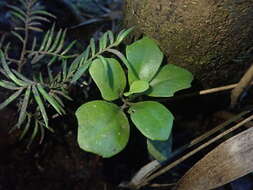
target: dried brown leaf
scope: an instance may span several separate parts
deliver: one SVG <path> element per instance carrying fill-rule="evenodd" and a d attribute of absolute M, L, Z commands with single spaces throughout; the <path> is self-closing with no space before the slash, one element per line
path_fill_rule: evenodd
<path fill-rule="evenodd" d="M 216 148 L 205 156 L 203 159 L 198 162 L 182 177 L 177 186 L 177 190 L 207 190 L 219 187 L 247 174 L 253 171 L 253 128 L 251 127 L 245 131 L 233 137 L 221 144 Z"/>

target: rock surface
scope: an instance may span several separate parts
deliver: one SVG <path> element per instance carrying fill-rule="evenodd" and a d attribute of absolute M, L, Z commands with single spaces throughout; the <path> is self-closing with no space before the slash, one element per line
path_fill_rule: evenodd
<path fill-rule="evenodd" d="M 125 18 L 124 22 L 126 27 L 134 25 L 137 26 L 137 30 L 136 35 L 142 33 L 152 37 L 158 41 L 163 51 L 169 58 L 169 63 L 175 64 L 187 68 L 199 79 L 204 83 L 204 86 L 213 86 L 221 83 L 232 82 L 236 82 L 247 67 L 246 61 L 240 58 L 242 62 L 233 62 L 232 60 L 242 56 L 248 55 L 252 53 L 253 41 L 253 0 L 162 0 L 125 0 Z"/>

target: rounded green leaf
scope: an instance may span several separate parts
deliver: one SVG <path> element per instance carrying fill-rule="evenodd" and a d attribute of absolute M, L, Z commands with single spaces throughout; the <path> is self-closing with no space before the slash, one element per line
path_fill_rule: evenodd
<path fill-rule="evenodd" d="M 97 59 L 93 61 L 89 69 L 90 74 L 92 78 L 95 82 L 99 89 L 103 98 L 104 99 L 110 101 L 117 99 L 118 99 L 123 92 L 125 88 L 126 84 L 126 78 L 123 70 L 120 64 L 116 59 L 108 58 L 100 58 L 102 59 Z"/>
<path fill-rule="evenodd" d="M 149 89 L 149 83 L 145 81 L 144 81 L 139 80 L 135 81 L 131 84 L 129 92 L 124 93 L 125 96 L 128 96 L 135 93 L 141 93 Z"/>
<path fill-rule="evenodd" d="M 191 87 L 191 83 L 193 79 L 193 75 L 188 71 L 187 70 L 177 66 L 171 64 L 167 64 L 169 65 L 166 65 L 161 69 L 150 83 L 151 88 L 147 95 L 155 97 L 170 97 L 174 95 L 174 93 L 180 90 L 185 89 Z"/>
<path fill-rule="evenodd" d="M 145 37 L 140 40 L 139 40 L 128 46 L 127 45 L 126 52 L 127 58 L 132 69 L 128 71 L 128 76 L 129 84 L 132 84 L 133 81 L 138 80 L 144 80 L 148 82 L 152 79 L 158 70 L 162 62 L 163 58 L 163 54 L 159 48 L 156 44 L 155 41 L 147 37 Z M 139 79 L 135 78 L 137 73 L 138 78 Z"/>
<path fill-rule="evenodd" d="M 168 159 L 172 154 L 172 136 L 170 136 L 168 140 L 164 141 L 154 141 L 147 139 L 147 147 L 148 151 L 151 155 L 154 158 L 159 161 L 164 161 Z"/>
<path fill-rule="evenodd" d="M 131 106 L 129 110 L 130 115 L 133 122 L 143 135 L 152 140 L 167 140 L 170 135 L 173 123 L 174 118 L 172 114 L 166 107 L 161 104 L 157 102 L 151 101 L 146 101 L 142 102 L 139 102 L 132 105 Z"/>
<path fill-rule="evenodd" d="M 124 113 L 123 113 L 119 107 L 114 104 L 103 101 L 94 101 L 81 105 L 76 112 L 76 116 L 78 121 L 78 141 L 79 145 L 83 150 L 97 154 L 103 157 L 110 157 L 118 153 L 123 150 L 126 145 L 128 141 L 130 132 L 128 120 Z"/>

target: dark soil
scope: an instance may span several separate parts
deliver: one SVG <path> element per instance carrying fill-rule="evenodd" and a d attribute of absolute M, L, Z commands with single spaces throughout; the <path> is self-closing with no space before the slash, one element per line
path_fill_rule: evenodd
<path fill-rule="evenodd" d="M 148 162 L 148 157 L 145 150 L 144 138 L 139 135 L 130 141 L 127 148 L 120 154 L 110 159 L 103 159 L 100 157 L 86 152 L 80 149 L 77 143 L 76 136 L 76 131 L 71 129 L 65 132 L 59 130 L 54 134 L 47 134 L 46 138 L 40 146 L 36 141 L 28 150 L 26 139 L 22 142 L 18 141 L 19 132 L 7 134 L 15 122 L 16 115 L 13 109 L 5 109 L 0 114 L 0 119 L 2 122 L 0 134 L 0 190 L 32 190 L 36 189 L 41 190 L 79 190 L 83 189 L 92 190 L 107 190 L 120 189 L 116 186 L 122 181 L 127 180 L 143 165 Z M 58 122 L 60 127 L 62 127 L 62 122 Z"/>
<path fill-rule="evenodd" d="M 132 128 L 131 138 L 126 149 L 118 155 L 109 159 L 103 159 L 99 157 L 81 150 L 77 143 L 75 126 L 68 130 L 59 130 L 54 134 L 48 134 L 43 144 L 39 145 L 34 142 L 28 151 L 26 147 L 26 141 L 22 142 L 17 141 L 17 133 L 8 134 L 8 130 L 13 126 L 16 116 L 14 111 L 10 108 L 0 112 L 0 118 L 2 122 L 0 135 L 1 143 L 0 150 L 1 154 L 0 161 L 0 190 L 32 190 L 36 189 L 41 190 L 103 190 L 112 190 L 121 189 L 117 186 L 120 182 L 129 180 L 136 171 L 150 161 L 146 148 L 144 137 Z M 167 105 L 176 116 L 176 121 L 174 127 L 174 147 L 178 147 L 188 142 L 195 135 L 201 133 L 218 124 L 223 122 L 221 118 L 212 116 L 216 111 L 226 107 L 229 101 L 226 101 L 228 93 L 224 94 L 193 98 L 172 102 L 168 101 Z M 173 181 L 179 179 L 194 163 L 208 152 L 208 149 L 194 157 L 160 178 L 157 182 L 165 183 L 172 180 Z M 239 190 L 243 183 L 249 185 L 253 179 L 249 176 L 245 179 L 240 180 L 244 182 L 235 182 L 235 186 L 240 187 L 231 189 L 231 184 L 219 190 Z M 62 118 L 63 121 L 53 121 L 58 124 L 59 129 L 65 125 L 70 126 L 69 119 Z M 148 190 L 157 188 L 144 188 Z M 247 188 L 243 190 L 251 190 Z"/>

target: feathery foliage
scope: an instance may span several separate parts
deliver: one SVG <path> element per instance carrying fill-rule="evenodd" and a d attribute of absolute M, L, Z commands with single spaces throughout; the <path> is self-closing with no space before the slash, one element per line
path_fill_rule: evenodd
<path fill-rule="evenodd" d="M 18 107 L 18 117 L 17 122 L 12 130 L 18 129 L 22 130 L 20 137 L 20 141 L 30 133 L 30 140 L 27 147 L 29 147 L 36 137 L 40 137 L 39 141 L 41 144 L 45 136 L 46 130 L 53 132 L 54 130 L 50 125 L 50 120 L 55 113 L 59 116 L 66 114 L 64 100 L 72 100 L 68 92 L 71 85 L 75 85 L 78 80 L 82 83 L 85 83 L 82 77 L 89 67 L 92 61 L 107 51 L 120 56 L 120 52 L 115 49 L 129 33 L 132 29 L 122 31 L 116 36 L 110 31 L 106 32 L 99 40 L 97 46 L 94 39 L 90 39 L 90 43 L 83 53 L 79 55 L 75 54 L 69 54 L 72 50 L 76 42 L 72 42 L 66 45 L 66 29 L 61 29 L 57 31 L 54 24 L 45 34 L 42 40 L 38 39 L 33 36 L 34 32 L 42 32 L 44 22 L 48 23 L 56 17 L 42 8 L 36 0 L 19 0 L 21 7 L 9 5 L 12 10 L 11 14 L 16 22 L 16 26 L 11 33 L 21 42 L 22 46 L 18 53 L 18 58 L 9 57 L 9 50 L 12 46 L 11 42 L 6 44 L 8 45 L 3 46 L 1 41 L 0 60 L 0 87 L 13 92 L 4 102 L 0 103 L 0 110 L 12 103 Z M 48 73 L 41 73 L 35 66 L 45 67 Z M 54 63 L 61 63 L 60 69 L 53 69 Z M 24 65 L 28 65 L 30 70 L 26 72 Z M 32 40 L 32 44 L 28 43 Z"/>

